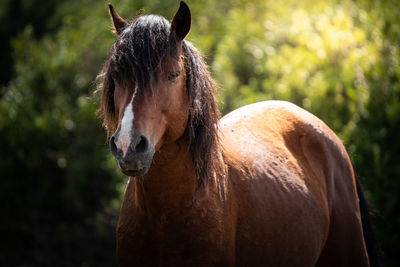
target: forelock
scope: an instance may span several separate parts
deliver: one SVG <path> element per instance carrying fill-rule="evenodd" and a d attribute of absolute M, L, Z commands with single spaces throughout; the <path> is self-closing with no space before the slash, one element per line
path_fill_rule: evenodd
<path fill-rule="evenodd" d="M 114 44 L 111 51 L 112 71 L 115 77 L 122 82 L 135 82 L 139 87 L 144 88 L 149 87 L 152 82 L 156 82 L 164 64 L 170 47 L 169 37 L 170 29 L 170 22 L 163 17 L 155 15 L 147 15 L 136 18 L 128 27 L 123 30 Z"/>

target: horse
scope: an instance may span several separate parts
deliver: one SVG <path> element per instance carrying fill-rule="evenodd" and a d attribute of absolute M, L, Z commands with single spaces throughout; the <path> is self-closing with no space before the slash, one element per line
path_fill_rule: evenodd
<path fill-rule="evenodd" d="M 117 230 L 117 259 L 119 266 L 369 266 L 376 265 L 367 223 L 368 212 L 349 157 L 341 141 L 326 124 L 312 114 L 293 104 L 283 101 L 267 101 L 251 104 L 235 110 L 221 118 L 215 99 L 216 86 L 199 51 L 185 38 L 191 29 L 191 12 L 186 3 L 181 3 L 171 22 L 159 15 L 140 15 L 128 24 L 109 4 L 109 11 L 117 38 L 99 75 L 98 92 L 102 95 L 99 110 L 106 131 L 110 149 L 121 172 L 129 177 L 121 207 Z"/>

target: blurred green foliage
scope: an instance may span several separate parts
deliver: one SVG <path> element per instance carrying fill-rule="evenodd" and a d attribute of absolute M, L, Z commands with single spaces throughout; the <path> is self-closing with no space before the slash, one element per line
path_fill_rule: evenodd
<path fill-rule="evenodd" d="M 108 151 L 100 120 L 94 116 L 98 100 L 91 95 L 96 86 L 95 78 L 114 40 L 107 12 L 107 2 L 91 0 L 77 1 L 0 0 L 1 43 L 0 112 L 0 191 L 3 240 L 0 251 L 0 266 L 115 266 L 114 242 L 115 225 L 126 179 L 119 174 Z M 215 79 L 220 86 L 219 97 L 221 110 L 225 113 L 240 106 L 260 100 L 276 99 L 289 100 L 307 109 L 322 119 L 342 138 L 348 149 L 374 211 L 378 235 L 387 266 L 397 266 L 400 262 L 396 252 L 400 229 L 400 207 L 399 203 L 400 183 L 400 138 L 396 137 L 400 126 L 400 12 L 400 4 L 396 1 L 313 1 L 307 0 L 263 1 L 259 0 L 195 1 L 187 1 L 193 13 L 193 25 L 189 38 L 205 55 Z M 132 19 L 139 8 L 144 8 L 143 14 L 155 13 L 171 18 L 178 6 L 178 1 L 142 1 L 120 0 L 112 2 L 122 17 Z"/>

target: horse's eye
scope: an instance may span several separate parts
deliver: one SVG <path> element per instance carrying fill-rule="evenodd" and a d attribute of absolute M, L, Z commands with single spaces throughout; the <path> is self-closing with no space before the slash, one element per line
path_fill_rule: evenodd
<path fill-rule="evenodd" d="M 180 75 L 180 71 L 176 71 L 178 72 L 172 72 L 168 75 L 167 80 L 168 78 L 168 81 L 172 83 L 176 81 L 176 80 L 179 76 Z"/>

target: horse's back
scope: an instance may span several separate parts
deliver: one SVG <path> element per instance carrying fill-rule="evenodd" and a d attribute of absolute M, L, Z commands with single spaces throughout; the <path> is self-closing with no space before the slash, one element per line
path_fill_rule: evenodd
<path fill-rule="evenodd" d="M 237 260 L 239 264 L 246 258 L 254 258 L 254 264 L 270 264 L 274 266 L 296 266 L 331 265 L 344 266 L 354 264 L 356 260 L 358 266 L 367 266 L 366 258 L 353 171 L 349 158 L 341 142 L 331 130 L 320 120 L 308 112 L 290 103 L 282 101 L 266 101 L 239 108 L 222 118 L 219 125 L 225 160 L 229 168 L 229 179 L 237 215 L 236 248 L 238 252 Z M 291 258 L 287 255 L 298 255 Z"/>

